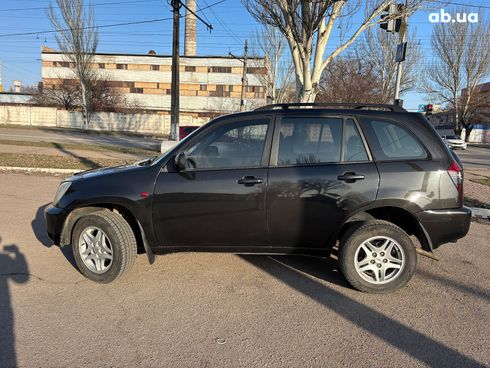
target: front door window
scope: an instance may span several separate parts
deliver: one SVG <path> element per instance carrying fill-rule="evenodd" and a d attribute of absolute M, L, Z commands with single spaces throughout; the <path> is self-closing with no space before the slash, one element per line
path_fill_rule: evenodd
<path fill-rule="evenodd" d="M 261 165 L 268 127 L 269 119 L 262 120 L 244 121 L 225 125 L 216 129 L 185 151 L 186 157 L 191 164 L 192 168 L 196 170 L 206 169 L 247 168 L 255 168 Z"/>

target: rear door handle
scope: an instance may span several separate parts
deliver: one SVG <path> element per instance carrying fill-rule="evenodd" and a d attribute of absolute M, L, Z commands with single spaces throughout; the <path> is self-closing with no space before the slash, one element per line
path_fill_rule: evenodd
<path fill-rule="evenodd" d="M 256 178 L 252 176 L 245 176 L 243 177 L 236 182 L 239 184 L 249 186 L 263 183 L 263 179 L 261 178 Z"/>
<path fill-rule="evenodd" d="M 355 173 L 349 172 L 342 174 L 337 177 L 338 180 L 347 181 L 353 181 L 366 179 L 364 175 L 359 175 Z"/>

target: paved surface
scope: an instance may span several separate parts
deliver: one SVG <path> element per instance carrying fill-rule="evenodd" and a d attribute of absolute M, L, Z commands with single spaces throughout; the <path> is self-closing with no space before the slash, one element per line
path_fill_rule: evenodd
<path fill-rule="evenodd" d="M 74 143 L 104 145 L 111 145 L 147 149 L 159 151 L 160 147 L 161 139 L 148 136 L 132 134 L 95 132 L 82 132 L 77 130 L 50 128 L 24 128 L 6 127 L 0 127 L 0 139 L 28 141 L 41 141 L 59 143 Z"/>
<path fill-rule="evenodd" d="M 490 186 L 482 184 L 472 181 L 474 179 L 481 179 L 490 178 L 490 168 L 486 170 L 482 169 L 466 169 L 464 176 L 464 196 L 467 197 L 478 200 L 480 202 L 490 204 Z"/>
<path fill-rule="evenodd" d="M 490 149 L 481 147 L 476 147 L 468 146 L 467 150 L 456 150 L 454 151 L 461 159 L 465 169 L 469 168 L 490 169 Z"/>
<path fill-rule="evenodd" d="M 130 274 L 114 284 L 99 285 L 84 279 L 72 264 L 71 250 L 51 247 L 43 231 L 42 208 L 52 197 L 61 178 L 15 174 L 0 174 L 0 238 L 0 367 L 107 367 L 111 366 L 126 367 L 251 367 L 400 366 L 472 367 L 490 365 L 490 278 L 489 257 L 490 225 L 474 223 L 468 236 L 456 244 L 449 244 L 437 251 L 440 262 L 420 257 L 417 274 L 408 286 L 391 295 L 367 295 L 352 290 L 339 273 L 334 260 L 292 257 L 239 256 L 224 254 L 176 254 L 157 257 L 156 263 L 150 267 L 144 256 L 140 256 Z"/>

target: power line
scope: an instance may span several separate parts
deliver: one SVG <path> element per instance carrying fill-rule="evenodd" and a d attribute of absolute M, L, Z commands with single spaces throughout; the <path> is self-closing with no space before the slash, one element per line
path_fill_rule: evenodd
<path fill-rule="evenodd" d="M 119 5 L 124 4 L 139 3 L 143 3 L 151 1 L 158 1 L 156 0 L 131 0 L 129 1 L 105 2 L 105 3 L 94 4 L 94 7 L 109 5 Z M 43 10 L 47 8 L 47 6 L 43 6 L 45 7 L 38 7 L 20 8 L 0 9 L 0 12 L 21 11 L 36 10 Z M 91 4 L 86 4 L 83 6 L 87 7 L 92 5 Z M 59 7 L 55 5 L 52 7 L 57 8 Z"/>
<path fill-rule="evenodd" d="M 123 26 L 139 24 L 153 23 L 160 22 L 174 19 L 171 17 L 165 18 L 146 20 L 129 22 L 109 24 L 105 25 L 85 27 L 79 28 L 79 30 L 88 29 L 96 29 Z M 57 33 L 59 30 L 46 30 L 44 31 L 39 31 L 19 33 L 0 34 L 1 38 L 5 37 L 20 36 L 33 35 L 53 33 Z M 207 9 L 222 3 L 227 0 L 221 0 L 200 9 L 200 11 Z M 68 31 L 71 29 L 63 29 L 60 31 Z"/>
<path fill-rule="evenodd" d="M 446 4 L 451 5 L 463 6 L 470 7 L 485 9 L 490 9 L 490 6 L 479 5 L 473 4 L 467 4 L 455 2 L 450 1 L 438 0 L 433 0 L 434 2 Z"/>
<path fill-rule="evenodd" d="M 105 25 L 97 26 L 81 27 L 76 30 L 90 29 L 94 29 L 114 27 L 132 25 L 137 24 L 154 23 L 173 19 L 171 18 L 162 18 L 158 19 L 130 22 L 122 23 L 117 23 Z M 70 31 L 70 29 L 63 29 L 61 30 L 52 30 L 32 32 L 18 33 L 4 34 L 0 34 L 0 38 L 1 37 L 22 36 L 27 35 L 46 34 L 51 33 L 56 33 L 59 31 Z"/>

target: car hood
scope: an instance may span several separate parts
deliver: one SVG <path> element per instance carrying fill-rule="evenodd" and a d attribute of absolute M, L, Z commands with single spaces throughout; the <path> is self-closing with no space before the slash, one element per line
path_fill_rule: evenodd
<path fill-rule="evenodd" d="M 148 158 L 131 164 L 122 165 L 118 166 L 101 168 L 93 169 L 79 172 L 68 178 L 67 177 L 67 181 L 75 181 L 83 179 L 103 176 L 112 175 L 118 173 L 128 172 L 130 171 L 139 170 L 149 165 Z"/>

